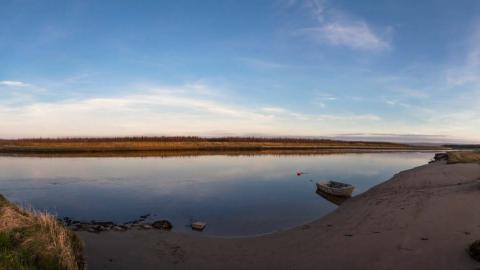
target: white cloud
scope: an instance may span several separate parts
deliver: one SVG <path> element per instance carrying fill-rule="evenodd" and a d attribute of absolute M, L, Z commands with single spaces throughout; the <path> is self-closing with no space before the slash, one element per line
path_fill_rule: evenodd
<path fill-rule="evenodd" d="M 397 101 L 389 100 L 385 101 L 386 104 L 393 106 L 397 104 Z"/>
<path fill-rule="evenodd" d="M 215 135 L 228 134 L 232 135 L 255 134 L 294 136 L 314 136 L 338 133 L 366 132 L 377 133 L 393 132 L 404 133 L 414 130 L 420 134 L 442 134 L 467 138 L 477 138 L 480 134 L 476 128 L 479 124 L 480 115 L 472 109 L 479 107 L 480 91 L 474 96 L 465 97 L 467 106 L 457 106 L 451 103 L 439 113 L 418 106 L 408 107 L 401 99 L 387 98 L 383 101 L 391 106 L 401 106 L 408 109 L 408 115 L 414 115 L 413 121 L 387 118 L 373 112 L 357 113 L 353 110 L 332 113 L 327 106 L 323 108 L 313 107 L 297 110 L 273 104 L 263 104 L 253 105 L 218 94 L 219 90 L 202 81 L 197 81 L 178 87 L 156 87 L 151 85 L 135 86 L 140 91 L 115 96 L 72 98 L 45 102 L 41 95 L 23 95 L 30 93 L 23 91 L 10 91 L 21 95 L 6 94 L 0 101 L 0 137 L 79 136 L 167 135 Z M 337 101 L 338 97 L 326 92 L 318 92 L 312 100 L 324 103 Z M 410 88 L 398 88 L 402 96 L 411 96 L 425 99 L 423 94 Z"/>
<path fill-rule="evenodd" d="M 28 84 L 20 81 L 16 81 L 4 80 L 2 81 L 0 81 L 0 86 L 17 87 L 26 87 L 30 85 Z"/>
<path fill-rule="evenodd" d="M 335 96 L 327 93 L 318 92 L 320 93 L 315 93 L 312 100 L 311 101 L 312 104 L 320 108 L 325 108 L 327 107 L 327 103 L 335 101 L 339 99 Z"/>
<path fill-rule="evenodd" d="M 304 2 L 306 8 L 310 10 L 315 17 L 319 22 L 323 22 L 325 18 L 325 1 L 321 0 L 308 0 Z"/>
<path fill-rule="evenodd" d="M 397 100 L 386 100 L 385 103 L 390 106 L 399 106 L 404 108 L 405 109 L 411 109 L 412 107 L 411 105 Z"/>
<path fill-rule="evenodd" d="M 337 97 L 331 94 L 327 93 L 317 93 L 314 95 L 314 99 L 316 100 L 327 101 L 334 101 L 338 99 Z"/>
<path fill-rule="evenodd" d="M 314 99 L 316 101 L 334 101 L 338 99 L 336 96 L 327 93 L 323 93 L 319 92 L 314 95 L 315 96 Z"/>
<path fill-rule="evenodd" d="M 318 22 L 318 25 L 301 29 L 295 32 L 298 34 L 307 36 L 320 43 L 326 43 L 331 45 L 348 47 L 352 49 L 368 51 L 377 51 L 389 49 L 390 45 L 388 41 L 373 30 L 371 26 L 367 24 L 364 20 L 350 18 L 344 15 L 338 16 L 331 11 L 326 9 L 323 1 L 311 0 L 306 2 L 310 11 L 316 18 Z"/>
<path fill-rule="evenodd" d="M 383 119 L 379 116 L 374 114 L 359 114 L 357 115 L 321 115 L 316 119 L 323 121 L 353 121 L 351 122 L 358 121 L 379 121 Z"/>
<path fill-rule="evenodd" d="M 64 100 L 56 102 L 35 102 L 18 104 L 0 103 L 0 137 L 77 136 L 165 135 L 188 135 L 235 134 L 239 135 L 253 133 L 279 135 L 317 135 L 326 131 L 332 132 L 346 132 L 373 121 L 378 121 L 380 117 L 373 115 L 356 115 L 352 113 L 338 115 L 332 114 L 308 114 L 291 110 L 277 106 L 258 106 L 239 105 L 233 101 L 223 100 L 208 95 L 195 92 L 195 88 L 189 84 L 183 87 L 175 88 L 158 88 L 121 96 Z M 205 84 L 201 92 L 215 92 Z M 344 126 L 339 128 L 338 123 Z"/>
<path fill-rule="evenodd" d="M 263 111 L 269 113 L 284 113 L 288 110 L 283 109 L 285 108 L 275 107 L 265 107 L 261 109 Z"/>
<path fill-rule="evenodd" d="M 366 23 L 362 22 L 349 23 L 333 22 L 319 27 L 303 29 L 303 31 L 316 40 L 320 42 L 325 42 L 330 44 L 349 47 L 353 49 L 366 50 L 383 50 L 389 48 L 389 44 L 384 40 L 375 34 Z"/>
<path fill-rule="evenodd" d="M 249 57 L 243 57 L 238 59 L 246 65 L 254 69 L 263 71 L 268 70 L 275 70 L 282 69 L 293 68 L 295 67 L 287 64 L 286 64 L 267 60 Z"/>
<path fill-rule="evenodd" d="M 480 87 L 480 27 L 478 27 L 470 36 L 468 40 L 468 51 L 462 63 L 454 65 L 446 71 L 446 76 L 447 84 L 454 87 L 457 86 L 472 85 Z"/>
<path fill-rule="evenodd" d="M 400 94 L 405 97 L 411 98 L 415 98 L 420 99 L 429 98 L 430 96 L 426 91 L 422 90 L 409 88 L 403 87 L 404 88 L 400 87 L 393 90 L 396 92 Z"/>

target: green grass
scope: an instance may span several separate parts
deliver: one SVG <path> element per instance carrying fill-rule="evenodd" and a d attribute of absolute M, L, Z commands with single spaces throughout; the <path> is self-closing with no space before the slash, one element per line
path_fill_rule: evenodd
<path fill-rule="evenodd" d="M 0 195 L 0 270 L 80 270 L 84 268 L 82 256 L 82 244 L 76 235 L 67 229 L 57 221 L 55 217 L 48 214 L 19 208 L 7 201 L 4 197 Z"/>
<path fill-rule="evenodd" d="M 21 242 L 17 238 L 21 237 L 21 233 L 17 232 L 9 231 L 11 232 L 0 232 L 0 269 L 5 270 L 38 270 L 42 269 L 61 270 L 58 263 L 59 259 L 58 258 L 52 259 L 38 258 L 29 250 L 21 246 Z"/>

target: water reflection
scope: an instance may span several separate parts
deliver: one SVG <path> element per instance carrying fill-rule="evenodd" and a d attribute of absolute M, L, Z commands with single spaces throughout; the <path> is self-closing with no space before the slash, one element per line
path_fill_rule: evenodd
<path fill-rule="evenodd" d="M 334 210 L 337 206 L 315 195 L 315 182 L 319 179 L 330 179 L 350 183 L 356 186 L 354 195 L 363 192 L 372 186 L 389 178 L 399 171 L 427 163 L 433 155 L 432 153 L 370 153 L 364 154 L 309 155 L 305 156 L 220 156 L 124 158 L 45 158 L 23 157 L 0 157 L 0 193 L 15 202 L 54 212 L 59 215 L 81 220 L 105 220 L 123 223 L 145 214 L 152 214 L 151 219 L 169 219 L 175 225 L 174 230 L 193 233 L 187 225 L 193 220 L 207 221 L 209 225 L 202 234 L 217 235 L 248 235 L 266 233 L 299 225 L 318 218 Z M 295 175 L 298 170 L 310 173 L 300 176 Z"/>
<path fill-rule="evenodd" d="M 324 192 L 321 190 L 317 188 L 316 193 L 317 194 L 326 200 L 336 205 L 340 205 L 344 202 L 350 198 L 350 197 L 335 196 Z"/>

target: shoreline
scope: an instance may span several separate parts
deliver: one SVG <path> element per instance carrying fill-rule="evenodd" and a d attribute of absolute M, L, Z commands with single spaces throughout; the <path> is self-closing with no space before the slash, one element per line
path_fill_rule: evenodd
<path fill-rule="evenodd" d="M 103 151 L 93 152 L 46 152 L 42 153 L 34 152 L 2 152 L 0 149 L 0 157 L 45 157 L 49 158 L 76 157 L 120 157 L 160 157 L 164 158 L 171 157 L 184 157 L 207 156 L 255 156 L 260 155 L 283 156 L 289 155 L 293 156 L 318 155 L 353 154 L 384 153 L 419 152 L 430 152 L 435 153 L 441 151 L 445 151 L 448 149 L 430 149 L 426 148 L 406 149 L 401 148 L 395 149 L 389 148 L 387 149 L 375 148 L 376 149 L 368 148 L 312 148 L 310 149 L 269 149 L 253 150 L 249 149 L 237 150 L 193 150 L 189 151 L 181 150 L 174 150 L 158 151 L 154 150 L 148 151 L 117 151 L 107 152 Z"/>
<path fill-rule="evenodd" d="M 53 269 L 76 270 L 85 270 L 82 252 L 83 247 L 79 237 L 60 223 L 56 217 L 45 212 L 40 212 L 30 209 L 19 207 L 9 201 L 0 194 L 0 269 Z"/>
<path fill-rule="evenodd" d="M 398 173 L 390 179 L 347 201 L 333 212 L 318 220 L 284 231 L 253 237 L 227 238 L 195 236 L 172 232 L 133 230 L 125 232 L 108 232 L 97 234 L 83 232 L 77 233 L 85 242 L 86 259 L 90 269 L 193 269 L 314 269 L 322 266 L 328 269 L 474 269 L 480 265 L 469 257 L 465 250 L 470 243 L 480 238 L 480 213 L 472 206 L 480 204 L 480 164 L 448 164 L 444 161 L 439 161 Z"/>

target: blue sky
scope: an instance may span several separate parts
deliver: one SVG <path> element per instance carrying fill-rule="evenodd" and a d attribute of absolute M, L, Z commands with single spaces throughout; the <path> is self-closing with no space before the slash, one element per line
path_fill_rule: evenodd
<path fill-rule="evenodd" d="M 414 137 L 418 140 L 480 141 L 480 1 L 326 1 L 316 0 L 229 1 L 57 1 L 0 0 L 0 137 L 160 135 L 241 135 L 377 137 Z"/>

